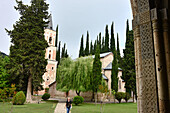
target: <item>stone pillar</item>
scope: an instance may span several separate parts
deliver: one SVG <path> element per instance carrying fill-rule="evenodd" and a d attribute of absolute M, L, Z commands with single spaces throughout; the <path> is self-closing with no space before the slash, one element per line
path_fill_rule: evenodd
<path fill-rule="evenodd" d="M 168 23 L 167 9 L 165 9 L 167 8 L 163 9 L 160 11 L 162 24 L 160 25 L 162 25 L 163 37 L 164 42 L 165 56 L 166 63 L 167 75 L 168 85 L 169 101 L 168 99 L 169 103 L 168 102 L 169 106 L 170 106 L 170 41 L 168 33 L 169 32 Z M 170 112 L 170 107 L 169 107 L 168 111 Z"/>
<path fill-rule="evenodd" d="M 156 69 L 157 78 L 158 92 L 159 109 L 159 112 L 162 113 L 168 113 L 168 106 L 169 108 L 168 99 L 169 99 L 168 94 L 168 82 L 166 70 L 165 51 L 164 53 L 164 41 L 163 39 L 161 30 L 160 25 L 160 20 L 157 16 L 157 10 L 156 8 L 151 10 L 152 19 L 153 35 L 154 45 L 155 53 Z"/>

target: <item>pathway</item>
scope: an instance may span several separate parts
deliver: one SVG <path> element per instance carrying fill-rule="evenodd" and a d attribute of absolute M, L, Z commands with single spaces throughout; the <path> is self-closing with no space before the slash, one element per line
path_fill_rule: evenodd
<path fill-rule="evenodd" d="M 66 113 L 65 104 L 66 99 L 60 99 L 62 98 L 56 100 L 58 100 L 59 101 L 55 109 L 54 113 Z"/>

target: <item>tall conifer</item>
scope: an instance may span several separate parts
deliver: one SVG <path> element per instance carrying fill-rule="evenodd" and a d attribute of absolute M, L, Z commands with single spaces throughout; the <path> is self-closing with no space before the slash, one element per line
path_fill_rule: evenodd
<path fill-rule="evenodd" d="M 58 26 L 57 24 L 56 31 L 56 38 L 55 45 L 57 48 L 58 44 Z"/>
<path fill-rule="evenodd" d="M 111 37 L 110 41 L 111 39 L 110 44 L 110 49 L 113 53 L 115 50 L 115 44 L 114 31 L 114 23 L 112 21 L 111 30 Z"/>
<path fill-rule="evenodd" d="M 89 34 L 87 30 L 87 37 L 86 42 L 85 55 L 88 56 L 89 54 Z"/>
<path fill-rule="evenodd" d="M 79 53 L 79 57 L 84 56 L 84 43 L 83 36 L 82 34 L 81 40 Z"/>
<path fill-rule="evenodd" d="M 108 52 L 109 50 L 109 34 L 108 25 L 106 25 L 105 32 L 105 51 L 103 52 Z"/>
<path fill-rule="evenodd" d="M 43 0 L 32 0 L 30 6 L 26 5 L 24 5 L 22 1 L 16 1 L 18 5 L 14 8 L 19 12 L 21 16 L 20 18 L 13 27 L 13 30 L 9 31 L 7 30 L 8 33 L 12 39 L 11 40 L 12 46 L 11 44 L 10 51 L 10 56 L 9 54 L 10 60 L 10 65 L 11 69 L 9 71 L 11 78 L 17 85 L 17 81 L 22 86 L 23 85 L 27 84 L 27 94 L 26 101 L 28 102 L 32 102 L 31 93 L 33 88 L 36 92 L 40 88 L 42 88 L 41 84 L 43 81 L 42 76 L 46 71 L 47 60 L 45 58 L 45 50 L 48 46 L 48 44 L 44 37 L 44 29 L 47 25 L 48 22 L 44 21 L 49 18 L 48 11 L 48 4 Z"/>

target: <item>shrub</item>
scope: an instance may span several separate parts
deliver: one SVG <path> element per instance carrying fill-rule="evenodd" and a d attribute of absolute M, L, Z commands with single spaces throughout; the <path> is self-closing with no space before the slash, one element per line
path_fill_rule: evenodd
<path fill-rule="evenodd" d="M 130 98 L 130 94 L 129 93 L 125 93 L 123 98 L 124 98 L 127 103 Z"/>
<path fill-rule="evenodd" d="M 50 98 L 50 94 L 46 93 L 42 96 L 43 101 L 44 100 L 48 100 Z"/>
<path fill-rule="evenodd" d="M 124 93 L 122 92 L 118 92 L 115 94 L 115 98 L 120 102 L 118 103 L 121 103 L 121 99 L 124 97 Z"/>
<path fill-rule="evenodd" d="M 84 102 L 84 98 L 81 96 L 76 96 L 73 98 L 73 102 L 76 106 L 77 105 Z"/>
<path fill-rule="evenodd" d="M 22 92 L 24 91 L 20 91 L 13 97 L 12 102 L 14 105 L 23 105 L 26 99 L 25 96 L 26 95 Z"/>

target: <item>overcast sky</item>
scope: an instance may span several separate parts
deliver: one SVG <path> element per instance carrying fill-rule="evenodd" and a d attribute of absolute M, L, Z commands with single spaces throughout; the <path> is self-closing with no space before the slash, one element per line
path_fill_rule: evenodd
<path fill-rule="evenodd" d="M 73 58 L 74 58 L 78 57 L 80 41 L 81 36 L 83 33 L 85 38 L 86 37 L 86 33 L 88 29 L 90 36 L 90 40 L 94 41 L 97 37 L 98 33 L 101 32 L 103 37 L 104 33 L 106 24 L 109 24 L 109 30 L 112 22 L 113 20 L 115 24 L 114 30 L 115 28 L 115 34 L 119 33 L 119 37 L 121 53 L 122 53 L 122 48 L 123 50 L 125 44 L 126 26 L 126 20 L 129 19 L 130 23 L 130 29 L 131 27 L 132 13 L 130 4 L 130 0 L 46 0 L 48 1 L 46 2 L 50 4 L 49 12 L 53 13 L 52 14 L 53 20 L 53 27 L 55 30 L 58 23 L 59 27 L 59 40 L 63 43 L 61 44 L 66 43 L 69 55 Z M 15 4 L 16 6 L 15 0 L 1 0 L 0 7 L 0 16 L 1 14 L 0 23 L 0 51 L 5 52 L 3 53 L 9 54 L 10 41 L 10 37 L 9 37 L 4 29 L 6 28 L 10 30 L 17 20 L 18 21 L 20 15 L 18 13 L 14 8 Z M 30 0 L 22 0 L 25 4 L 29 4 Z M 86 40 L 84 40 L 85 44 Z"/>

